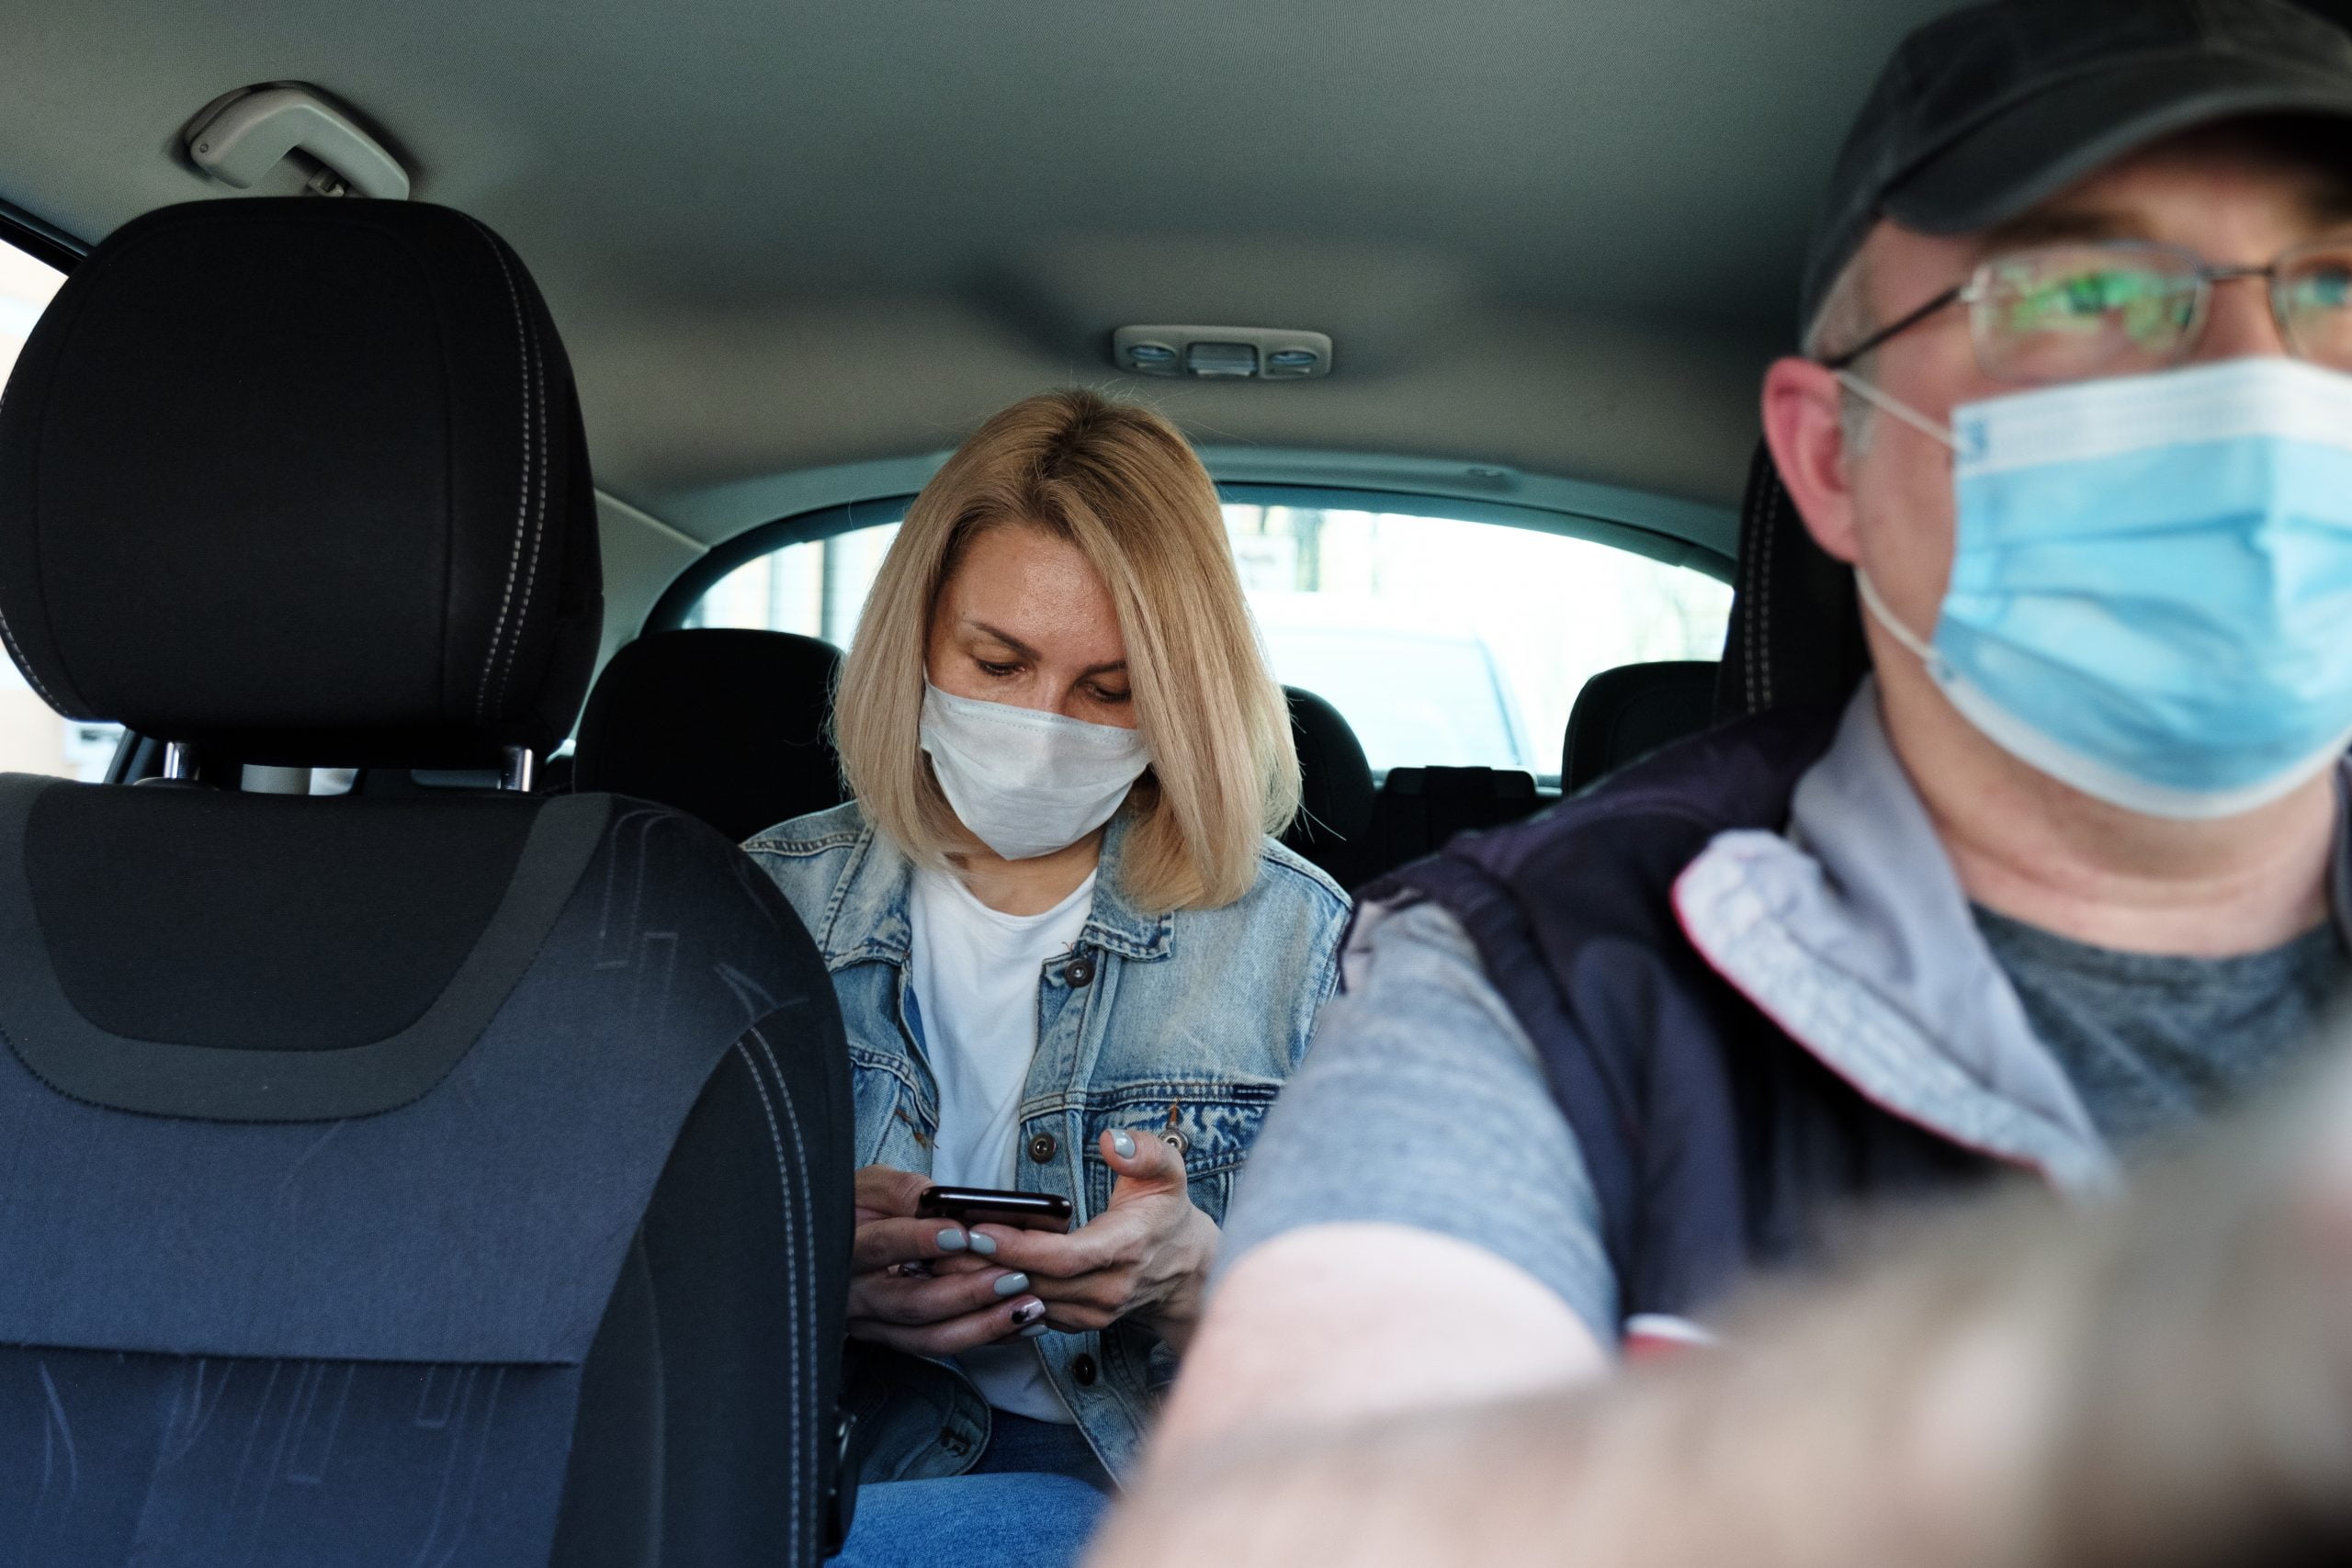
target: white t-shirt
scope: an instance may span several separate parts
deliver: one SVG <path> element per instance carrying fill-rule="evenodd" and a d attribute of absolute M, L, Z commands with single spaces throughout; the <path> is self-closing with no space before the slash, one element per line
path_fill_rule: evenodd
<path fill-rule="evenodd" d="M 940 1184 L 999 1188 L 1015 1187 L 1017 1112 L 1038 1038 L 1041 971 L 1047 960 L 1071 950 L 1089 916 L 1095 878 L 1091 875 L 1054 908 L 1031 916 L 1010 916 L 984 906 L 956 875 L 918 868 L 912 887 L 910 973 L 925 1047 L 938 1084 L 941 1117 L 933 1152 L 933 1179 Z M 1073 1418 L 1048 1381 L 1034 1344 L 1018 1341 L 965 1352 L 957 1360 L 993 1406 L 1040 1420 L 1069 1423 Z"/>

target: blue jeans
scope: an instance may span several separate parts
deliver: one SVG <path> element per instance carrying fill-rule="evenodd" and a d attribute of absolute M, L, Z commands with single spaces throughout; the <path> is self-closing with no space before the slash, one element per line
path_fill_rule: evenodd
<path fill-rule="evenodd" d="M 1000 1410 L 992 1413 L 989 1444 L 973 1472 L 956 1477 L 871 1484 L 859 1488 L 853 1530 L 841 1553 L 828 1561 L 832 1568 L 1067 1568 L 1077 1562 L 1108 1498 L 1112 1483 L 1076 1427 L 1033 1420 Z"/>

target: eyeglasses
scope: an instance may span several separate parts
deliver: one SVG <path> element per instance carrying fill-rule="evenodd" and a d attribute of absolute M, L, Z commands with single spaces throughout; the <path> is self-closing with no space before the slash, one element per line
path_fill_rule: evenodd
<path fill-rule="evenodd" d="M 2049 383 L 2156 370 L 2177 364 L 2193 351 L 2207 323 L 2214 285 L 2241 278 L 2267 279 L 2272 313 L 2284 344 L 2295 356 L 2330 367 L 2352 371 L 2352 240 L 2336 239 L 2290 248 L 2265 267 L 2214 267 L 2186 248 L 2146 242 L 2081 243 L 2041 247 L 1997 255 L 1980 265 L 1966 283 L 1945 292 L 1849 351 L 1819 360 L 1828 369 L 1844 369 L 1867 354 L 1956 303 L 1967 305 L 1974 355 L 1984 374 L 2006 382 Z"/>

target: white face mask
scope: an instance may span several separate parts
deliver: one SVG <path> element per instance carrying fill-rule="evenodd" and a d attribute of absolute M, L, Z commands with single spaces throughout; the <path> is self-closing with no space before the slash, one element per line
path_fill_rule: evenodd
<path fill-rule="evenodd" d="M 921 742 L 946 799 L 962 823 L 993 852 L 1009 861 L 1034 858 L 1065 849 L 1108 821 L 1150 760 L 1137 730 L 1079 721 L 1053 713 L 954 695 L 927 683 L 920 727 Z"/>

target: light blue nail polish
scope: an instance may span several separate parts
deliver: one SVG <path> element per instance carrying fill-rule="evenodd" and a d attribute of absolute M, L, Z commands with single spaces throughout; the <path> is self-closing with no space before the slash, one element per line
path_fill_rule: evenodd
<path fill-rule="evenodd" d="M 967 1244 L 966 1234 L 959 1229 L 948 1228 L 939 1232 L 936 1238 L 936 1244 L 943 1252 L 955 1252 L 963 1250 Z M 987 1250 L 993 1251 L 992 1244 Z"/>
<path fill-rule="evenodd" d="M 1049 1326 L 1041 1322 L 1030 1325 L 1020 1330 L 1020 1337 L 1030 1339 L 1042 1337 L 1050 1331 Z"/>
<path fill-rule="evenodd" d="M 1025 1273 L 1017 1272 L 1001 1277 L 995 1281 L 993 1288 L 996 1294 L 1001 1298 L 1025 1292 L 1029 1287 L 1029 1280 Z"/>
<path fill-rule="evenodd" d="M 1136 1152 L 1136 1145 L 1133 1137 L 1125 1129 L 1113 1132 L 1113 1146 L 1121 1158 L 1133 1158 Z"/>
<path fill-rule="evenodd" d="M 998 1245 L 993 1238 L 978 1233 L 969 1233 L 968 1237 L 968 1245 L 974 1253 L 982 1256 L 993 1256 L 998 1250 Z"/>

